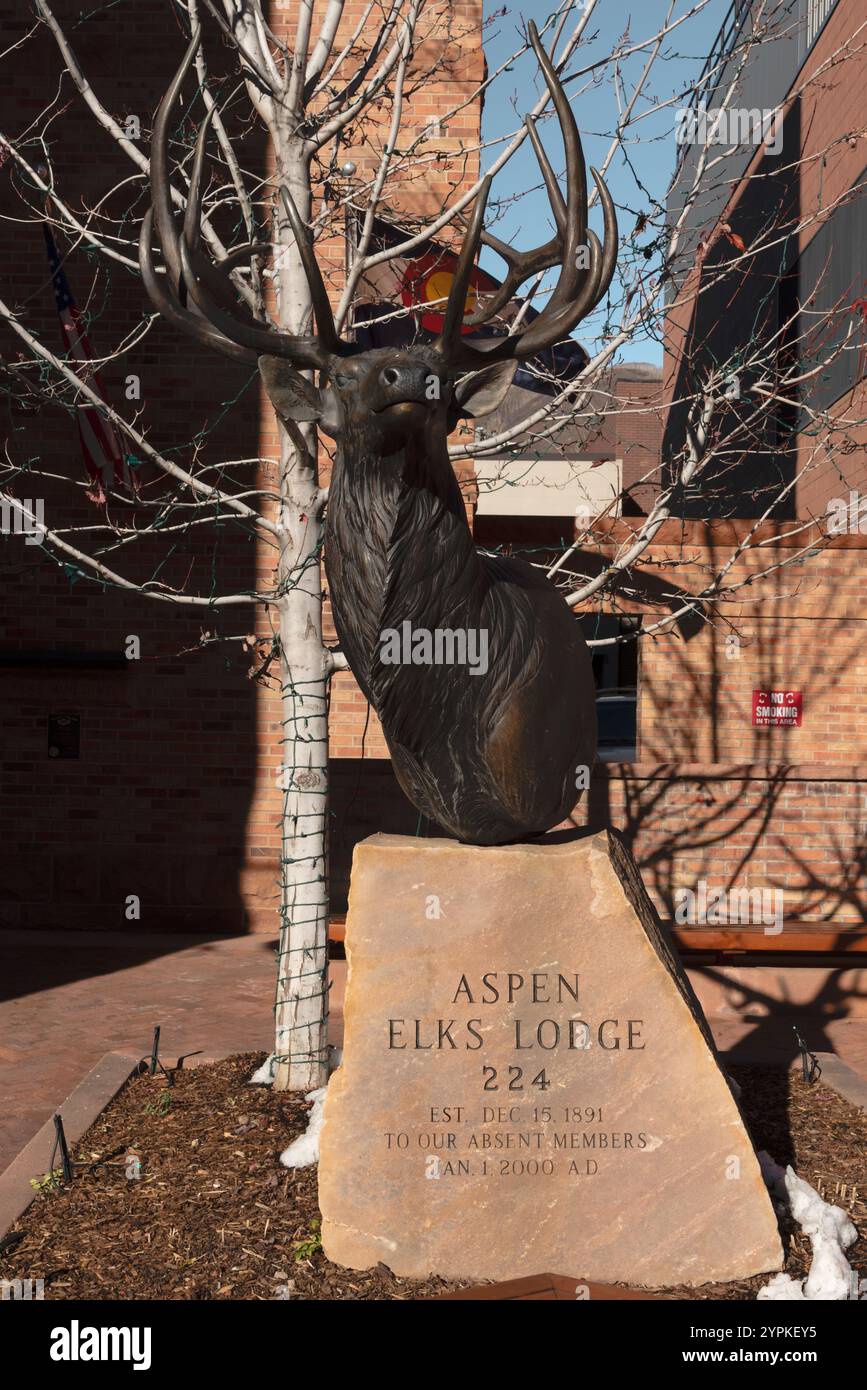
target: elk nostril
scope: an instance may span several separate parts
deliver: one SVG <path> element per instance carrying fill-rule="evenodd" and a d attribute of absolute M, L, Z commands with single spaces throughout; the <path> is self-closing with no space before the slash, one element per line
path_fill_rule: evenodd
<path fill-rule="evenodd" d="M 400 374 L 398 369 L 391 367 L 383 370 L 381 374 L 381 381 L 388 386 L 393 386 L 397 385 L 400 379 Z"/>

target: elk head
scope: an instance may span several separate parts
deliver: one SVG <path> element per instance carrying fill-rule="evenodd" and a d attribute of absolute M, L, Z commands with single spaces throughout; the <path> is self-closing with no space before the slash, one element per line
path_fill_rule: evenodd
<path fill-rule="evenodd" d="M 525 121 L 546 184 L 556 229 L 553 238 L 533 251 L 520 253 L 482 229 L 491 178 L 483 180 L 461 248 L 439 336 L 433 344 L 365 351 L 339 338 L 308 230 L 287 188 L 279 192 L 308 279 L 317 336 L 280 333 L 240 310 L 227 270 L 253 255 L 256 246 L 240 246 L 217 266 L 200 249 L 201 184 L 210 114 L 198 134 L 183 229 L 178 229 L 171 202 L 167 135 L 169 115 L 201 42 L 198 29 L 155 117 L 151 162 L 152 207 L 144 219 L 140 242 L 140 265 L 146 289 L 161 314 L 203 343 L 242 361 L 255 362 L 277 413 L 285 422 L 314 422 L 340 442 L 350 436 L 363 443 L 365 453 L 393 453 L 412 438 L 446 435 L 461 416 L 477 418 L 495 409 L 505 395 L 518 365 L 565 338 L 605 295 L 615 268 L 618 226 L 611 197 L 598 172 L 591 168 L 604 212 L 604 246 L 587 226 L 587 180 L 579 133 L 563 88 L 532 22 L 528 33 L 558 114 L 566 158 L 565 199 L 530 116 Z M 561 274 L 544 310 L 526 328 L 507 337 L 469 342 L 461 326 L 485 323 L 501 310 L 527 278 L 559 264 Z M 510 267 L 505 282 L 485 306 L 469 318 L 464 316 L 470 277 L 480 243 L 490 245 Z M 166 276 L 157 275 L 150 250 L 154 225 L 166 265 Z M 319 371 L 318 385 L 301 373 Z"/>

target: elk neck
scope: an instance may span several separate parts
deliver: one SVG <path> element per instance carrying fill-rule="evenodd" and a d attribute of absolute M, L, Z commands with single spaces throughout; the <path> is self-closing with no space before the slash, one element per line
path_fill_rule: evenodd
<path fill-rule="evenodd" d="M 380 646 L 382 632 L 409 620 L 415 628 L 471 626 L 480 609 L 488 585 L 472 539 L 461 492 L 448 457 L 445 425 L 434 419 L 428 432 L 409 434 L 397 451 L 382 455 L 365 430 L 348 428 L 339 442 L 329 492 L 325 542 L 325 561 L 336 631 L 352 668 L 370 690 L 367 678 Z"/>

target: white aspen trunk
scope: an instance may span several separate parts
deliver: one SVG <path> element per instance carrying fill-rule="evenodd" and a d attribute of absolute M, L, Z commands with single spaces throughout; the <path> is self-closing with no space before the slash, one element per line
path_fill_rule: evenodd
<path fill-rule="evenodd" d="M 303 451 L 281 427 L 280 483 L 281 509 L 279 632 L 281 647 L 281 759 L 284 802 L 281 821 L 280 932 L 275 1013 L 274 1089 L 308 1090 L 325 1085 L 328 1075 L 328 1024 L 327 969 L 329 905 L 326 854 L 328 787 L 327 653 L 323 644 L 321 558 L 323 523 L 318 477 L 316 431 L 311 428 L 302 436 L 307 447 Z M 306 277 L 281 209 L 278 309 L 280 326 L 291 333 L 300 331 L 308 320 L 311 300 Z M 279 177 L 288 184 L 303 219 L 309 220 L 311 199 L 307 163 L 288 143 L 286 152 L 277 151 Z"/>

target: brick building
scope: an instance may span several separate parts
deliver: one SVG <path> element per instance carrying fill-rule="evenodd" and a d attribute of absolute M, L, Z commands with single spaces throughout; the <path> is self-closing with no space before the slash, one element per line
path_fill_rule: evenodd
<path fill-rule="evenodd" d="M 738 447 L 683 504 L 683 521 L 664 525 L 652 554 L 674 564 L 668 574 L 690 592 L 760 526 L 732 573 L 735 582 L 756 576 L 715 609 L 715 624 L 683 631 L 681 642 L 641 646 L 638 763 L 607 778 L 599 800 L 632 830 L 639 860 L 664 910 L 676 885 L 780 889 L 787 923 L 777 939 L 726 924 L 682 934 L 682 942 L 737 948 L 850 950 L 864 947 L 867 744 L 862 650 L 864 527 L 826 539 L 821 521 L 832 500 L 864 487 L 864 362 L 858 304 L 865 286 L 864 188 L 867 112 L 863 7 L 857 0 L 785 0 L 762 6 L 734 0 L 693 103 L 693 111 L 732 108 L 775 112 L 774 140 L 721 142 L 711 173 L 702 173 L 700 141 L 683 145 L 668 214 L 681 242 L 669 310 L 664 392 L 670 403 L 663 453 L 672 458 L 685 441 L 684 401 L 720 362 L 737 372 L 742 397 L 727 408 L 718 426 L 723 443 L 737 439 L 747 401 L 766 400 L 758 392 L 797 373 L 800 383 L 763 407 L 748 448 Z M 751 710 L 756 691 L 801 691 L 803 718 L 791 727 L 756 727 Z"/>
<path fill-rule="evenodd" d="M 276 692 L 246 679 L 251 659 L 238 642 L 199 644 L 203 627 L 224 637 L 257 630 L 255 607 L 206 616 L 93 585 L 46 560 L 39 548 L 3 541 L 2 831 L 4 848 L 0 925 L 124 929 L 128 895 L 140 896 L 139 930 L 273 931 L 276 921 L 281 713 Z M 790 568 L 743 587 L 714 625 L 683 617 L 674 635 L 599 652 L 596 675 L 603 689 L 638 692 L 634 746 L 600 762 L 575 823 L 623 827 L 664 918 L 672 918 L 675 889 L 693 885 L 783 888 L 787 923 L 782 943 L 763 937 L 760 947 L 847 949 L 862 942 L 864 852 L 867 769 L 859 641 L 862 535 L 849 534 Z M 626 497 L 608 516 L 613 541 L 637 526 L 651 504 L 664 424 L 668 457 L 683 443 L 683 419 L 662 404 L 684 395 L 682 376 L 709 354 L 733 350 L 757 328 L 707 294 L 694 315 L 690 288 L 726 249 L 698 255 L 704 229 L 727 220 L 747 244 L 761 219 L 768 155 L 744 150 L 688 207 L 677 293 L 670 308 L 665 378 L 642 366 L 619 367 L 603 387 L 618 404 L 593 431 L 563 432 L 543 460 L 555 470 L 543 490 L 516 503 L 510 461 L 487 461 L 461 475 L 478 543 L 555 552 L 571 540 L 582 497 L 595 515 L 621 487 Z M 819 213 L 792 241 L 781 278 L 766 259 L 754 258 L 756 298 L 765 303 L 771 283 L 805 302 L 807 280 L 835 247 L 828 305 L 863 294 L 862 200 L 837 201 L 862 178 L 865 119 L 861 49 L 828 66 L 854 31 L 855 0 L 820 1 L 785 0 L 783 36 L 758 46 L 742 80 L 759 84 L 762 105 L 786 103 L 797 88 L 798 118 L 786 115 L 787 152 L 796 136 L 804 175 L 774 205 Z M 123 402 L 127 374 L 135 372 L 161 449 L 189 449 L 190 428 L 208 422 L 200 445 L 206 460 L 275 456 L 274 420 L 250 374 L 160 324 L 103 372 L 108 399 Z M 727 477 L 658 532 L 638 591 L 620 592 L 581 616 L 589 635 L 605 635 L 659 615 L 659 594 L 674 608 L 754 525 L 759 491 L 749 470 L 742 486 Z M 373 830 L 430 833 L 396 787 L 377 722 L 348 672 L 332 683 L 330 845 L 336 914 L 342 910 L 352 845 Z M 162 6 L 149 2 L 95 13 L 73 33 L 76 52 L 112 112 L 141 116 L 144 131 L 184 44 Z M 135 552 L 131 573 L 179 583 L 218 574 L 221 589 L 250 590 L 272 562 L 243 532 L 228 524 L 206 542 L 192 535 Z M 53 128 L 52 160 L 74 205 L 91 203 L 129 174 L 128 164 L 64 79 L 69 108 Z M 732 570 L 743 580 L 804 544 L 792 524 L 821 512 L 831 496 L 864 486 L 862 452 L 818 462 Z M 46 342 L 57 344 L 57 322 L 36 213 L 32 222 L 0 228 L 13 303 Z M 80 304 L 93 294 L 95 348 L 133 333 L 147 308 L 138 278 L 119 266 L 106 287 L 80 249 L 66 266 Z M 7 413 L 11 453 L 21 466 L 37 451 L 59 474 L 81 472 L 68 413 L 33 409 L 10 397 Z M 51 97 L 63 64 L 44 31 L 24 47 L 11 96 L 19 130 L 35 119 Z M 442 81 L 415 92 L 405 120 L 416 131 L 478 83 L 483 60 L 479 43 L 459 43 Z M 752 727 L 752 691 L 801 689 L 804 721 L 796 728 Z M 477 177 L 478 102 L 435 141 L 444 156 L 461 154 L 459 188 Z M 865 391 L 857 354 L 849 354 L 850 376 L 822 382 L 828 416 L 856 413 Z M 96 522 L 82 482 L 73 504 L 67 487 L 48 492 L 46 506 L 85 526 Z M 449 166 L 445 160 L 406 189 L 406 209 L 434 206 Z M 815 444 L 789 421 L 773 463 L 779 477 Z M 734 52 L 751 7 L 737 0 L 721 36 L 719 53 Z M 671 217 L 677 217 L 697 152 L 687 147 L 672 197 Z M 449 8 L 467 33 L 477 32 L 481 6 L 468 0 Z M 725 63 L 696 93 L 710 103 L 726 79 Z M 248 137 L 245 167 L 263 169 L 267 152 Z M 728 926 L 729 945 L 756 944 L 756 935 Z M 0 188 L 4 211 L 20 216 L 20 198 Z M 126 660 L 128 636 L 141 639 L 141 660 Z M 363 147 L 350 153 L 362 172 L 373 155 Z M 339 289 L 340 247 L 335 247 L 330 284 Z M 127 61 L 131 39 L 149 63 Z M 590 566 L 604 562 L 604 546 L 583 557 Z M 8 4 L 0 7 L 11 27 L 22 24 Z M 719 946 L 696 929 L 695 947 Z M 504 409 L 521 410 L 517 392 Z M 60 18 L 79 13 L 58 3 Z"/>

